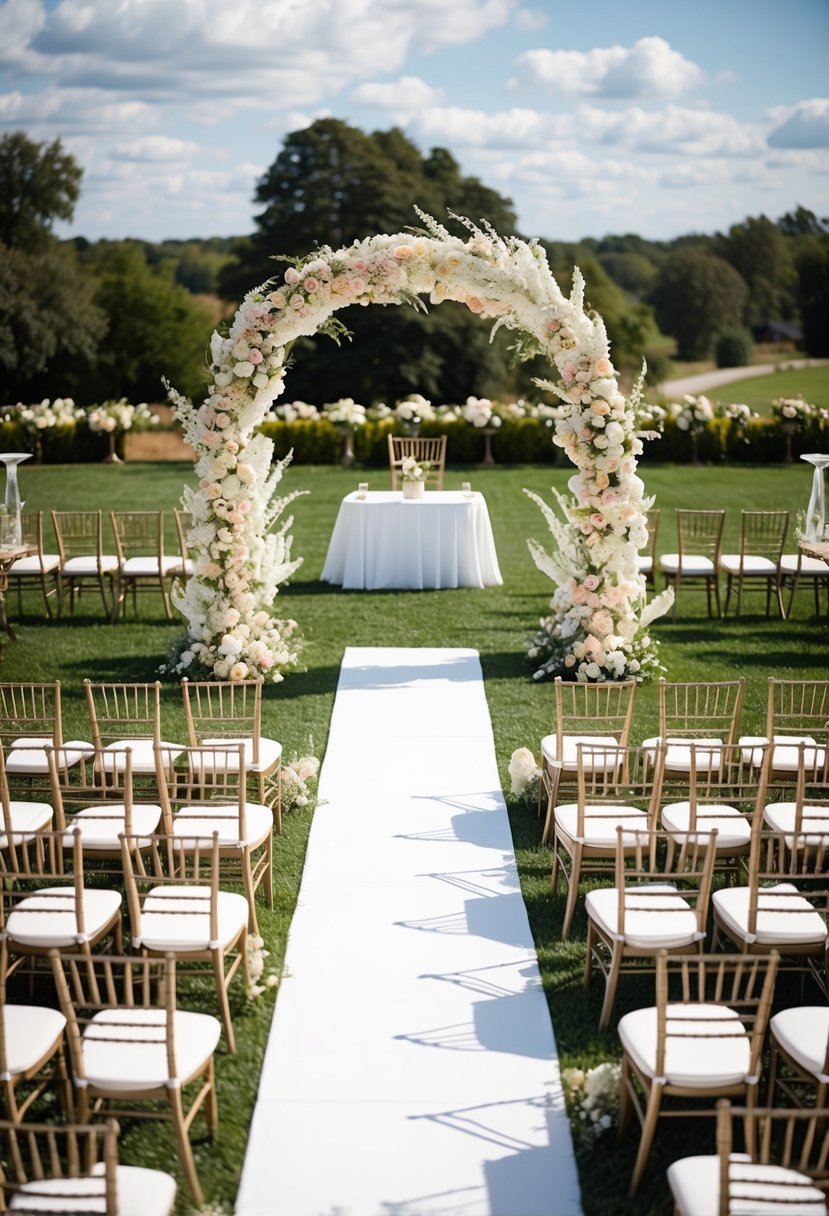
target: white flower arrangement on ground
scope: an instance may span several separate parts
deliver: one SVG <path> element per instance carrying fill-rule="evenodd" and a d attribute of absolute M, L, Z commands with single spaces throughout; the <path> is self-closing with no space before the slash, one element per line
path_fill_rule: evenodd
<path fill-rule="evenodd" d="M 404 457 L 401 463 L 401 471 L 402 479 L 407 482 L 416 482 L 425 480 L 431 468 L 431 463 L 426 461 L 419 461 L 413 456 Z"/>
<path fill-rule="evenodd" d="M 540 771 L 537 765 L 535 757 L 530 749 L 526 747 L 520 747 L 513 752 L 509 763 L 510 789 L 511 793 L 519 798 L 528 797 L 535 792 L 536 784 L 540 776 Z"/>
<path fill-rule="evenodd" d="M 279 980 L 278 974 L 271 972 L 264 977 L 265 962 L 270 952 L 264 948 L 264 940 L 259 934 L 248 934 L 246 938 L 246 949 L 248 973 L 250 981 L 246 994 L 249 1001 L 254 1000 L 268 990 L 278 988 Z"/>
<path fill-rule="evenodd" d="M 605 1062 L 585 1072 L 580 1069 L 567 1069 L 563 1071 L 562 1078 L 575 1131 L 578 1137 L 584 1145 L 589 1146 L 614 1125 L 620 1107 L 621 1073 L 621 1064 Z"/>
<path fill-rule="evenodd" d="M 158 416 L 152 412 L 146 403 L 130 404 L 125 397 L 117 400 L 111 400 L 91 408 L 87 415 L 87 421 L 91 431 L 99 433 L 118 433 L 132 429 L 139 430 L 158 423 Z"/>
<path fill-rule="evenodd" d="M 314 800 L 310 787 L 317 776 L 321 762 L 311 754 L 298 757 L 295 753 L 289 763 L 283 764 L 280 781 L 281 785 L 281 807 L 284 814 L 296 807 L 306 807 Z"/>
<path fill-rule="evenodd" d="M 338 339 L 346 330 L 334 313 L 352 304 L 421 304 L 419 297 L 427 294 L 432 304 L 452 299 L 513 333 L 516 358 L 546 357 L 556 371 L 554 382 L 538 382 L 564 402 L 563 415 L 556 422 L 556 440 L 579 468 L 572 500 L 560 499 L 569 522 L 552 526 L 559 553 L 549 558 L 531 541 L 534 560 L 559 586 L 541 630 L 547 641 L 532 644 L 542 674 L 567 671 L 581 679 L 621 678 L 657 661 L 646 625 L 671 603 L 664 595 L 646 610 L 644 579 L 636 573 L 636 551 L 647 544 L 643 487 L 637 476 L 631 413 L 618 389 L 602 320 L 584 311 L 584 281 L 576 269 L 569 299 L 561 293 L 539 243 L 501 237 L 488 225 L 456 217 L 468 233 L 458 238 L 418 209 L 425 231 L 377 235 L 338 250 L 321 247 L 245 297 L 226 336 L 215 332 L 211 342 L 211 386 L 201 407 L 170 391 L 186 439 L 197 452 L 198 489 L 185 491 L 182 501 L 195 523 L 188 537 L 196 572 L 175 601 L 188 623 L 189 639 L 174 669 L 181 674 L 194 668 L 220 679 L 260 676 L 275 680 L 296 661 L 295 624 L 271 616 L 276 591 L 300 566 L 290 555 L 289 519 L 276 533 L 269 531 L 293 497 L 271 501 L 288 460 L 272 465 L 273 443 L 255 430 L 283 391 L 286 363 L 294 340 L 320 332 Z M 596 578 L 596 607 L 575 596 L 587 578 Z M 360 411 L 342 408 L 343 425 L 353 426 Z"/>

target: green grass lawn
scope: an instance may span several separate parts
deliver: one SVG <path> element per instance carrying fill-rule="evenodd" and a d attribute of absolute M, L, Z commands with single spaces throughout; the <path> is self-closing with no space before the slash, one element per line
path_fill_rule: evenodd
<path fill-rule="evenodd" d="M 499 589 L 425 592 L 344 592 L 318 582 L 339 501 L 366 473 L 330 468 L 297 467 L 288 471 L 282 488 L 311 492 L 293 504 L 295 551 L 305 562 L 276 604 L 278 615 L 296 618 L 305 641 L 302 670 L 265 690 L 264 732 L 283 741 L 287 754 L 312 749 L 323 757 L 341 657 L 347 645 L 464 646 L 480 650 L 502 782 L 508 790 L 508 758 L 517 746 L 536 748 L 553 721 L 551 686 L 531 683 L 522 644 L 546 608 L 553 587 L 533 566 L 525 544 L 528 535 L 546 541 L 545 522 L 522 488 L 548 494 L 551 483 L 563 490 L 572 470 L 529 467 L 449 470 L 447 489 L 468 479 L 487 496 L 504 583 Z M 765 619 L 758 594 L 746 601 L 742 620 L 708 620 L 701 595 L 684 596 L 676 619 L 659 620 L 653 628 L 669 680 L 746 679 L 744 726 L 761 733 L 768 676 L 829 678 L 829 632 L 826 619 L 814 618 L 811 592 L 801 592 L 791 620 Z M 73 619 L 45 623 L 37 596 L 26 595 L 18 639 L 4 648 L 2 680 L 62 680 L 67 737 L 88 735 L 81 680 L 152 680 L 182 625 L 164 620 L 159 596 L 139 598 L 139 612 L 114 626 L 104 623 L 99 602 L 85 596 Z M 585 923 L 579 911 L 568 944 L 557 940 L 563 901 L 550 898 L 550 855 L 539 847 L 535 807 L 507 797 L 524 893 L 564 1067 L 619 1057 L 615 1031 L 597 1032 L 600 984 L 582 993 Z M 672 513 L 675 506 L 727 508 L 725 549 L 736 549 L 740 508 L 806 508 L 812 470 L 798 463 L 790 467 L 708 468 L 645 467 L 642 473 L 662 512 L 659 551 L 676 547 Z M 220 1138 L 212 1145 L 194 1128 L 198 1169 L 208 1198 L 232 1209 L 273 1003 L 270 995 L 249 1006 L 238 993 L 233 1007 L 239 1052 L 232 1058 L 221 1048 L 218 1059 Z M 173 509 L 193 469 L 188 465 L 22 467 L 22 495 L 30 508 Z M 585 1212 L 605 1216 L 668 1216 L 671 1210 L 664 1174 L 665 1165 L 696 1142 L 682 1119 L 660 1128 L 651 1166 L 636 1202 L 621 1201 L 637 1147 L 633 1130 L 620 1145 L 612 1137 L 581 1160 Z M 311 815 L 294 811 L 276 845 L 277 891 L 274 912 L 262 911 L 261 926 L 274 970 L 279 969 L 302 868 Z M 124 1127 L 123 1158 L 175 1170 L 175 1157 L 165 1125 Z M 656 732 L 656 687 L 638 690 L 634 742 Z M 178 689 L 171 683 L 163 689 L 164 733 L 184 736 Z M 622 984 L 616 1015 L 649 999 L 649 982 Z M 388 475 L 372 470 L 367 475 L 371 488 L 387 488 Z M 713 1147 L 713 1123 L 702 1127 L 703 1146 Z M 175 546 L 171 514 L 168 533 L 169 551 Z M 178 1212 L 190 1209 L 182 1192 Z"/>
<path fill-rule="evenodd" d="M 810 404 L 825 408 L 829 407 L 829 365 L 819 367 L 777 371 L 773 373 L 737 381 L 711 390 L 708 395 L 725 403 L 745 403 L 762 416 L 770 415 L 770 402 L 778 398 L 802 396 Z"/>

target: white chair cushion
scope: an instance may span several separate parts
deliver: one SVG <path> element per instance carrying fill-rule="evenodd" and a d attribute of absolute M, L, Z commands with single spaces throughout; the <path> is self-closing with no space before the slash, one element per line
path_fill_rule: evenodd
<path fill-rule="evenodd" d="M 637 843 L 636 828 L 642 833 L 647 830 L 647 812 L 634 807 L 618 806 L 587 805 L 585 809 L 584 820 L 584 836 L 580 838 L 589 846 L 615 850 L 618 842 L 616 826 L 629 827 L 633 830 L 630 835 L 625 834 L 624 843 L 632 846 Z M 578 814 L 577 804 L 564 804 L 555 808 L 555 822 L 559 832 L 572 839 L 576 839 Z"/>
<path fill-rule="evenodd" d="M 660 559 L 660 564 L 663 571 L 667 573 L 676 573 L 680 571 L 683 577 L 690 576 L 715 576 L 716 570 L 713 562 L 708 558 L 702 555 L 692 554 L 684 554 L 680 565 L 680 557 L 678 553 L 666 553 Z"/>
<path fill-rule="evenodd" d="M 124 1008 L 119 1010 L 105 1009 L 96 1014 L 83 1032 L 83 1053 L 85 1077 L 96 1088 L 126 1092 L 165 1088 L 170 1077 L 167 1064 L 166 1035 L 166 1015 L 163 1009 Z M 221 1033 L 221 1024 L 214 1016 L 176 1009 L 174 1020 L 177 1077 L 183 1083 L 199 1072 L 216 1049 Z"/>
<path fill-rule="evenodd" d="M 670 884 L 654 884 L 625 890 L 625 927 L 624 941 L 629 947 L 646 949 L 679 948 L 692 944 L 705 936 L 697 931 L 696 916 L 689 905 Z M 614 888 L 597 888 L 586 895 L 586 912 L 612 940 L 621 940 L 618 929 L 618 891 Z"/>
<path fill-rule="evenodd" d="M 14 1076 L 34 1068 L 51 1049 L 56 1049 L 62 1036 L 66 1023 L 64 1015 L 53 1008 L 6 1003 L 3 1015 L 8 1071 Z"/>
<path fill-rule="evenodd" d="M 772 946 L 801 944 L 814 945 L 827 940 L 827 930 L 821 916 L 790 882 L 762 888 L 759 895 L 756 934 L 752 935 L 748 932 L 749 887 L 722 888 L 713 893 L 714 905 L 723 923 L 736 940 Z"/>
<path fill-rule="evenodd" d="M 829 805 L 815 806 L 804 804 L 801 817 L 800 832 L 806 835 L 805 843 L 811 846 L 829 846 Z M 786 847 L 791 847 L 792 835 L 795 829 L 797 807 L 795 802 L 769 803 L 764 810 L 764 820 L 773 831 L 787 834 Z"/>
<path fill-rule="evenodd" d="M 745 554 L 742 560 L 742 571 L 743 577 L 775 577 L 778 569 L 774 562 L 764 556 Z M 731 574 L 739 574 L 741 567 L 741 559 L 739 554 L 723 554 L 720 560 L 720 565 L 722 569 Z"/>
<path fill-rule="evenodd" d="M 585 755 L 583 763 L 590 761 L 590 771 L 612 772 L 621 764 L 618 755 L 611 750 L 606 757 L 601 753 L 603 748 L 612 749 L 620 747 L 616 737 L 605 735 L 564 735 L 563 744 L 562 771 L 577 772 L 578 745 L 582 744 L 591 749 L 596 749 L 589 757 Z M 541 749 L 544 759 L 553 765 L 558 760 L 556 735 L 552 734 L 544 737 L 541 741 Z"/>
<path fill-rule="evenodd" d="M 653 566 L 653 559 L 649 556 L 638 556 L 636 560 L 638 573 L 644 574 L 651 573 Z"/>
<path fill-rule="evenodd" d="M 668 737 L 665 741 L 665 770 L 677 772 L 689 772 L 691 764 L 691 749 L 689 744 L 694 743 L 696 771 L 702 773 L 718 767 L 720 763 L 723 744 L 720 739 L 708 738 L 691 739 L 672 737 Z M 643 740 L 642 747 L 648 750 L 653 758 L 657 745 L 663 742 L 660 736 Z"/>
<path fill-rule="evenodd" d="M 772 768 L 777 771 L 786 771 L 797 772 L 799 764 L 800 750 L 798 745 L 802 743 L 809 745 L 803 749 L 803 761 L 806 769 L 821 768 L 825 765 L 826 753 L 824 748 L 815 746 L 817 742 L 813 736 L 774 735 L 773 740 Z M 741 736 L 738 742 L 742 749 L 742 760 L 759 766 L 762 761 L 762 754 L 756 746 L 769 743 L 768 738 L 759 736 Z"/>
<path fill-rule="evenodd" d="M 733 1197 L 728 1208 L 730 1216 L 826 1216 L 826 1197 L 807 1177 L 795 1171 L 772 1165 L 755 1164 L 743 1155 L 731 1155 L 730 1181 L 733 1188 L 736 1182 L 741 1198 Z M 720 1165 L 718 1156 L 680 1158 L 668 1167 L 667 1178 L 679 1216 L 711 1216 L 719 1211 Z M 792 1186 L 783 1184 L 798 1182 L 797 1200 L 793 1202 Z"/>
<path fill-rule="evenodd" d="M 17 575 L 48 573 L 56 569 L 60 564 L 60 557 L 56 554 L 44 554 L 40 557 L 36 554 L 17 559 L 13 564 L 9 572 L 10 577 Z"/>
<path fill-rule="evenodd" d="M 62 569 L 63 575 L 72 576 L 97 575 L 99 568 L 97 558 L 91 555 L 89 556 L 80 556 L 68 559 Z M 104 572 L 115 572 L 118 568 L 118 559 L 113 555 L 105 555 L 101 557 L 100 569 Z"/>
<path fill-rule="evenodd" d="M 271 834 L 274 824 L 272 811 L 264 805 L 247 802 L 245 813 L 247 834 L 245 841 L 240 841 L 238 813 L 236 806 L 226 806 L 207 804 L 196 804 L 180 808 L 173 821 L 173 834 L 182 839 L 203 841 L 211 838 L 214 833 L 218 832 L 220 848 L 235 847 L 240 844 L 255 847 L 260 844 Z"/>
<path fill-rule="evenodd" d="M 6 757 L 6 769 L 9 774 L 25 774 L 40 775 L 48 773 L 48 761 L 45 747 L 54 745 L 52 739 L 21 738 L 12 742 Z M 76 765 L 84 758 L 94 753 L 92 745 L 84 741 L 73 740 L 66 743 L 57 751 L 56 756 L 59 766 L 68 768 Z"/>
<path fill-rule="evenodd" d="M 93 1169 L 91 1176 L 81 1179 L 48 1179 L 24 1184 L 11 1199 L 9 1210 L 34 1213 L 48 1212 L 63 1215 L 100 1213 L 105 1216 L 106 1204 L 102 1163 Z M 175 1201 L 176 1183 L 171 1176 L 159 1170 L 119 1165 L 116 1171 L 117 1210 L 120 1216 L 170 1216 Z M 45 1206 L 39 1196 L 48 1196 L 48 1202 Z"/>
<path fill-rule="evenodd" d="M 7 933 L 10 942 L 23 946 L 66 948 L 79 944 L 74 892 L 70 886 L 45 888 L 21 901 L 8 916 Z M 94 938 L 111 919 L 121 906 L 121 896 L 117 891 L 98 888 L 84 889 L 83 903 L 85 927 L 88 938 Z"/>
<path fill-rule="evenodd" d="M 132 944 L 155 951 L 202 952 L 211 947 L 210 920 L 210 887 L 180 887 L 170 886 L 155 888 L 149 891 L 143 905 L 140 924 L 140 938 Z M 226 949 L 247 926 L 250 912 L 246 897 L 235 892 L 219 891 L 217 904 L 218 922 L 218 937 L 212 948 Z"/>
<path fill-rule="evenodd" d="M 800 559 L 800 573 L 802 577 L 829 577 L 829 565 L 820 559 L 804 555 Z M 798 569 L 798 554 L 783 554 L 781 558 L 780 567 L 784 573 L 795 574 Z"/>
<path fill-rule="evenodd" d="M 180 559 L 170 556 L 165 556 L 160 564 L 158 557 L 141 556 L 126 559 L 122 566 L 122 574 L 127 577 L 158 577 L 160 567 L 166 576 L 180 566 Z"/>
<path fill-rule="evenodd" d="M 717 849 L 733 849 L 749 845 L 751 833 L 751 823 L 738 809 L 727 805 L 711 804 L 697 806 L 696 815 L 696 831 L 704 840 L 704 833 L 714 828 L 719 830 L 716 845 Z M 661 816 L 662 826 L 666 831 L 679 834 L 686 833 L 690 830 L 691 808 L 688 800 L 669 804 L 662 808 Z"/>
<path fill-rule="evenodd" d="M 9 804 L 13 844 L 23 844 L 32 839 L 35 833 L 50 826 L 52 821 L 52 807 L 47 803 L 12 800 Z M 0 849 L 8 848 L 8 837 L 5 832 L 0 832 Z"/>
<path fill-rule="evenodd" d="M 829 1035 L 829 1008 L 820 1006 L 797 1006 L 780 1012 L 772 1017 L 770 1025 L 773 1036 L 790 1057 L 822 1084 L 829 1083 L 829 1076 L 824 1072 Z"/>
<path fill-rule="evenodd" d="M 664 1071 L 665 1084 L 708 1089 L 740 1084 L 746 1081 L 750 1064 L 750 1040 L 745 1027 L 734 1010 L 716 1004 L 690 1004 L 668 1005 Z M 656 1078 L 657 1008 L 650 1007 L 636 1010 L 624 1015 L 619 1023 L 618 1032 L 622 1045 L 644 1074 Z"/>
<path fill-rule="evenodd" d="M 108 758 L 105 754 L 102 760 L 104 771 L 120 773 L 125 772 L 126 760 L 124 749 L 129 748 L 131 752 L 131 760 L 133 775 L 155 775 L 155 759 L 152 738 L 126 738 L 107 745 L 104 749 L 104 753 L 113 752 L 119 753 Z M 159 746 L 164 750 L 162 756 L 163 763 L 168 764 L 173 763 L 183 750 L 182 745 L 162 741 Z"/>
<path fill-rule="evenodd" d="M 125 831 L 125 808 L 122 803 L 82 808 L 68 819 L 68 828 L 63 840 L 64 848 L 72 848 L 74 840 L 73 830 L 76 826 L 80 831 L 83 850 L 120 851 L 119 835 Z M 142 844 L 149 844 L 161 818 L 161 806 L 139 804 L 132 807 L 132 835 L 144 838 Z"/>
<path fill-rule="evenodd" d="M 282 746 L 279 742 L 259 736 L 259 760 L 254 764 L 253 757 L 253 741 L 250 737 L 233 739 L 223 738 L 205 739 L 201 741 L 204 747 L 229 745 L 237 750 L 240 744 L 244 744 L 245 769 L 250 773 L 268 773 L 274 770 L 280 762 L 282 751 Z M 226 768 L 228 772 L 238 771 L 238 757 L 235 752 L 231 752 Z M 224 758 L 221 763 L 224 767 Z"/>

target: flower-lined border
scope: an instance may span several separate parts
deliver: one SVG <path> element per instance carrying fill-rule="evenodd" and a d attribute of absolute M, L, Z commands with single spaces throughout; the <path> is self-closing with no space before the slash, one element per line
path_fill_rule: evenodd
<path fill-rule="evenodd" d="M 570 298 L 563 296 L 538 243 L 500 237 L 492 228 L 457 217 L 470 235 L 457 238 L 420 210 L 424 232 L 374 236 L 344 249 L 321 248 L 245 296 L 226 337 L 215 332 L 210 346 L 212 383 L 206 400 L 198 408 L 171 389 L 174 408 L 195 451 L 198 488 L 185 490 L 182 501 L 193 517 L 187 537 L 195 572 L 175 601 L 189 624 L 189 641 L 174 665 L 177 672 L 198 670 L 218 679 L 277 678 L 296 661 L 295 623 L 271 615 L 277 590 L 302 563 L 291 557 L 290 517 L 276 531 L 272 528 L 294 496 L 275 497 L 288 460 L 272 464 L 273 443 L 256 429 L 283 390 L 288 355 L 296 339 L 323 331 L 336 339 L 347 331 L 335 314 L 352 304 L 421 304 L 427 293 L 432 304 L 452 299 L 515 333 L 514 351 L 520 359 L 542 354 L 555 370 L 556 380 L 542 383 L 564 402 L 555 437 L 581 471 L 571 482 L 575 501 L 561 500 L 569 523 L 552 527 L 560 551 L 550 558 L 531 542 L 534 559 L 559 585 L 552 602 L 553 615 L 541 626 L 553 647 L 541 665 L 544 674 L 571 669 L 580 679 L 617 678 L 644 669 L 653 645 L 636 638 L 645 615 L 644 581 L 635 573 L 636 551 L 646 543 L 644 487 L 636 475 L 633 415 L 619 390 L 601 317 L 585 312 L 583 279 L 576 269 Z M 596 647 L 588 638 L 598 636 L 615 644 Z M 579 663 L 576 648 L 591 658 Z"/>

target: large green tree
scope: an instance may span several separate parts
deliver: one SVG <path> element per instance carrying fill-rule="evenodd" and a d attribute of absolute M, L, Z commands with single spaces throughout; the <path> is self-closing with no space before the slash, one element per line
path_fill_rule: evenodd
<path fill-rule="evenodd" d="M 434 215 L 449 228 L 458 229 L 448 212 L 486 219 L 503 234 L 514 233 L 516 220 L 512 203 L 474 177 L 464 176 L 452 155 L 443 148 L 432 149 L 426 156 L 398 129 L 368 133 L 328 117 L 288 136 L 277 158 L 258 184 L 255 199 L 260 208 L 254 233 L 236 247 L 236 263 L 225 268 L 220 281 L 223 296 L 235 300 L 266 279 L 284 273 L 285 263 L 274 261 L 275 255 L 303 256 L 321 244 L 337 248 L 375 233 L 401 231 L 419 224 L 414 205 Z M 322 337 L 298 343 L 287 387 L 288 395 L 320 403 L 348 394 L 366 403 L 381 400 L 391 402 L 415 390 L 439 401 L 458 401 L 473 393 L 494 395 L 508 391 L 515 381 L 506 371 L 505 339 L 491 347 L 487 325 L 464 310 L 445 305 L 427 315 L 400 308 L 351 309 L 343 318 L 355 339 L 338 350 Z"/>
<path fill-rule="evenodd" d="M 740 223 L 733 225 L 726 236 L 718 238 L 718 251 L 739 273 L 750 290 L 743 320 L 752 327 L 766 321 L 791 320 L 796 310 L 796 274 L 791 245 L 777 224 L 762 215 L 758 217 L 749 217 Z"/>
<path fill-rule="evenodd" d="M 186 393 L 199 395 L 205 380 L 205 351 L 211 331 L 211 316 L 205 306 L 175 281 L 175 264 L 171 261 L 149 265 L 144 247 L 137 241 L 101 242 L 89 248 L 84 260 L 95 282 L 95 301 L 108 320 L 107 332 L 99 344 L 84 395 L 90 401 L 123 396 L 155 403 L 164 399 L 163 377 L 167 377 Z"/>
<path fill-rule="evenodd" d="M 670 254 L 663 264 L 650 297 L 660 329 L 676 339 L 678 358 L 686 360 L 704 360 L 710 354 L 715 336 L 721 331 L 741 324 L 748 299 L 748 289 L 741 275 L 724 259 L 689 245 Z"/>
<path fill-rule="evenodd" d="M 64 384 L 55 384 L 53 393 L 48 383 L 50 369 L 61 362 L 83 364 L 94 358 L 96 347 L 106 327 L 106 319 L 93 300 L 94 285 L 83 272 L 72 247 L 58 241 L 51 231 L 54 220 L 71 220 L 83 172 L 71 156 L 63 151 L 59 140 L 47 145 L 36 144 L 18 131 L 0 138 L 0 405 L 39 395 L 64 395 L 71 390 Z"/>

